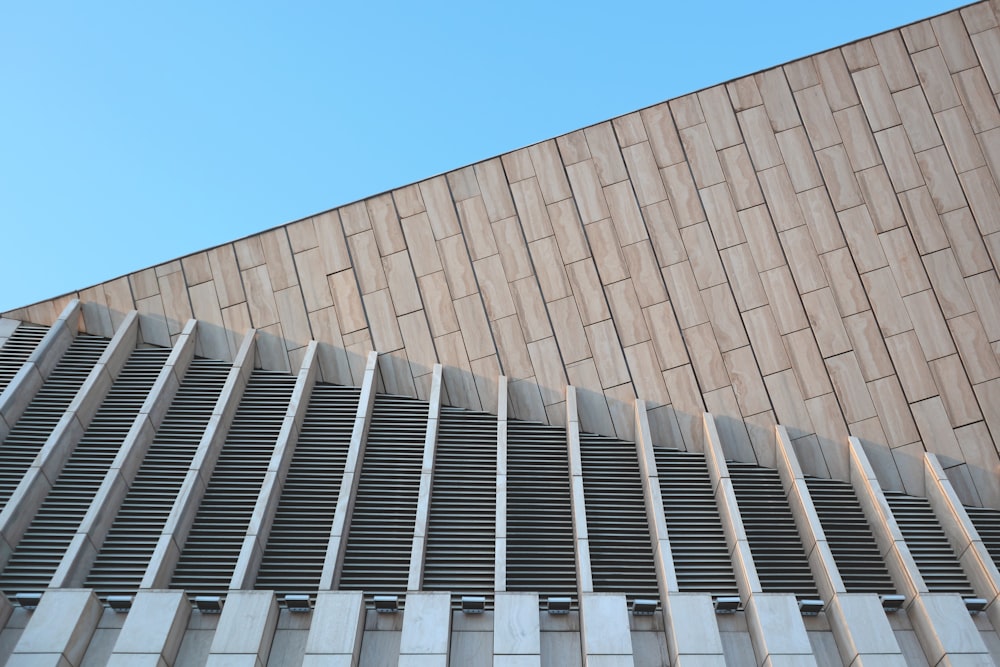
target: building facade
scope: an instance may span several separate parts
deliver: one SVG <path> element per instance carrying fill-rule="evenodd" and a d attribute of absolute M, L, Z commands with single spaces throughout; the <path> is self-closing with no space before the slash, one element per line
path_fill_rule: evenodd
<path fill-rule="evenodd" d="M 983 2 L 685 96 L 393 191 L 8 313 L 0 323 L 0 654 L 11 665 L 390 665 L 971 665 L 1000 663 L 1000 457 L 1000 5 Z"/>

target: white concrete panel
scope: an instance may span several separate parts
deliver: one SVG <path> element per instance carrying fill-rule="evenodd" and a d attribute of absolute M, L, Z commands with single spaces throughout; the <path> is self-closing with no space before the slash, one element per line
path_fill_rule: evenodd
<path fill-rule="evenodd" d="M 450 638 L 451 619 L 450 594 L 446 593 L 411 592 L 407 594 L 403 616 L 403 626 L 400 647 L 400 655 L 436 655 L 447 656 Z"/>
<path fill-rule="evenodd" d="M 132 608 L 127 616 L 121 632 L 112 652 L 119 655 L 155 654 L 170 662 L 174 660 L 180 647 L 186 625 L 191 613 L 191 606 L 183 590 L 140 590 L 134 597 Z"/>
<path fill-rule="evenodd" d="M 539 596 L 535 593 L 497 593 L 495 599 L 494 626 L 494 655 L 523 654 L 540 654 Z"/>
<path fill-rule="evenodd" d="M 581 633 L 585 657 L 600 655 L 612 655 L 631 656 L 632 648 L 629 627 L 629 614 L 626 600 L 624 595 L 593 593 L 584 593 L 580 599 Z"/>
<path fill-rule="evenodd" d="M 247 654 L 259 657 L 262 664 L 266 663 L 277 622 L 278 610 L 273 591 L 230 591 L 226 597 L 225 603 L 211 647 L 211 655 L 228 655 Z"/>
<path fill-rule="evenodd" d="M 363 594 L 359 591 L 320 591 L 317 596 L 311 625 L 306 645 L 306 654 L 311 655 L 331 655 L 342 654 L 351 655 L 360 651 L 365 617 Z"/>
<path fill-rule="evenodd" d="M 70 665 L 79 665 L 85 652 L 102 613 L 102 605 L 91 590 L 47 590 L 15 647 L 13 663 L 17 665 L 21 655 L 45 653 L 63 655 Z"/>

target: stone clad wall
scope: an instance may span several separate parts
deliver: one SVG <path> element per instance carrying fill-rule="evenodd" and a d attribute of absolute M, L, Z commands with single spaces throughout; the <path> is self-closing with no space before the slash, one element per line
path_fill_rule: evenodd
<path fill-rule="evenodd" d="M 656 441 L 701 450 L 701 412 L 714 413 L 732 457 L 774 467 L 774 424 L 786 425 L 807 474 L 848 478 L 847 435 L 862 438 L 884 487 L 923 495 L 923 451 L 936 452 L 964 503 L 1000 507 L 997 444 L 1000 440 L 1000 109 L 1000 28 L 995 5 L 984 2 L 705 90 L 365 200 L 4 315 L 49 324 L 69 298 L 82 299 L 86 331 L 107 335 L 129 309 L 139 309 L 144 340 L 168 345 L 191 316 L 200 319 L 199 354 L 230 360 L 248 327 L 259 329 L 259 360 L 267 369 L 296 370 L 310 339 L 318 339 L 325 380 L 358 385 L 368 349 L 379 350 L 383 390 L 427 399 L 433 363 L 445 365 L 445 403 L 496 412 L 497 375 L 509 377 L 510 417 L 563 423 L 566 384 L 577 386 L 583 429 L 633 440 L 632 400 L 646 399 Z"/>

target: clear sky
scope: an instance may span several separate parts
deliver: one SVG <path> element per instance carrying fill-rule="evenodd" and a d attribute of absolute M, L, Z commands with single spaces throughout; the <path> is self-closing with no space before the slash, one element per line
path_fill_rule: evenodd
<path fill-rule="evenodd" d="M 59 2 L 39 0 L 0 5 L 0 311 L 46 299 L 459 167 L 711 85 L 946 11 L 961 4 L 946 0 L 844 0 L 821 3 L 786 0 L 696 2 L 691 0 L 545 3 L 514 0 L 492 3 L 396 2 Z"/>

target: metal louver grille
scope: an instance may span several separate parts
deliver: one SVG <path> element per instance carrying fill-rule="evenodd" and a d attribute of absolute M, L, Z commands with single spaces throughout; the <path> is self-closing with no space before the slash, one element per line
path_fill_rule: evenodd
<path fill-rule="evenodd" d="M 44 588 L 48 585 L 67 547 L 73 538 L 108 470 L 171 350 L 162 348 L 142 348 L 133 351 L 67 462 L 15 550 L 0 579 L 3 590 L 9 593 Z"/>
<path fill-rule="evenodd" d="M 313 388 L 296 447 L 290 463 L 256 583 L 256 588 L 275 590 L 280 597 L 288 593 L 314 593 L 318 588 L 328 545 L 360 394 L 360 389 L 317 383 Z"/>
<path fill-rule="evenodd" d="M 84 382 L 110 341 L 104 338 L 80 334 L 74 340 L 10 432 L 0 448 L 0 511 L 5 506 L 18 484 Z"/>
<path fill-rule="evenodd" d="M 131 594 L 138 589 L 152 554 L 228 375 L 230 366 L 221 362 L 196 358 L 191 363 L 134 479 L 84 585 L 96 589 L 100 596 Z"/>
<path fill-rule="evenodd" d="M 404 594 L 407 585 L 428 411 L 428 403 L 396 396 L 376 395 L 348 538 L 339 588 L 345 590 L 364 590 L 368 596 L 375 593 Z"/>
<path fill-rule="evenodd" d="M 635 444 L 610 438 L 581 433 L 580 442 L 591 566 L 595 592 L 624 593 L 629 601 L 637 597 L 658 599 L 659 594 Z"/>
<path fill-rule="evenodd" d="M 48 331 L 48 327 L 22 323 L 14 331 L 0 349 L 0 395 L 3 392 L 40 342 Z"/>
<path fill-rule="evenodd" d="M 251 374 L 174 572 L 170 587 L 184 589 L 190 594 L 224 594 L 228 588 L 281 426 L 297 377 L 288 374 L 255 369 Z"/>
<path fill-rule="evenodd" d="M 495 416 L 458 408 L 442 407 L 438 429 L 423 585 L 423 589 L 450 591 L 457 595 L 466 594 L 492 597 L 494 586 L 495 552 L 497 421 Z"/>
<path fill-rule="evenodd" d="M 792 593 L 799 597 L 816 598 L 818 594 L 808 561 L 777 471 L 745 463 L 727 462 L 740 512 L 763 591 L 772 592 Z"/>
<path fill-rule="evenodd" d="M 992 559 L 995 565 L 1000 569 L 1000 512 L 991 508 L 964 507 Z"/>
<path fill-rule="evenodd" d="M 847 591 L 851 593 L 869 592 L 883 594 L 895 594 L 895 588 L 874 538 L 873 532 L 850 484 L 842 481 L 807 477 L 805 481 L 836 564 Z"/>
<path fill-rule="evenodd" d="M 927 499 L 888 491 L 884 494 L 911 554 L 929 590 L 933 592 L 945 592 L 958 593 L 964 596 L 973 596 L 974 592 L 950 544 Z"/>
<path fill-rule="evenodd" d="M 710 593 L 714 597 L 739 595 L 731 560 L 704 454 L 660 448 L 654 448 L 663 507 L 678 584 L 681 591 Z"/>
<path fill-rule="evenodd" d="M 577 585 L 569 479 L 567 437 L 565 429 L 546 425 L 510 420 L 508 424 L 507 580 L 506 590 L 538 592 L 543 600 L 549 596 L 577 597 Z"/>

